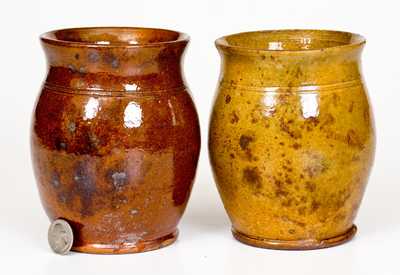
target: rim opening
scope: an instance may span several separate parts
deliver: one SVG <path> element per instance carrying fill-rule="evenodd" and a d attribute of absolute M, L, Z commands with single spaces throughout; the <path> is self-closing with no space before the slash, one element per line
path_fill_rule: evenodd
<path fill-rule="evenodd" d="M 56 30 L 45 33 L 40 36 L 41 40 L 50 44 L 83 46 L 108 47 L 139 47 L 175 43 L 182 41 L 188 41 L 189 39 L 188 35 L 180 32 L 164 29 L 149 28 L 129 27 L 91 27 L 89 28 L 76 28 Z"/>
<path fill-rule="evenodd" d="M 365 38 L 360 35 L 352 33 L 339 31 L 323 30 L 268 30 L 266 31 L 259 31 L 234 34 L 222 37 L 216 40 L 216 47 L 223 49 L 229 49 L 241 51 L 260 51 L 283 52 L 298 52 L 317 51 L 351 47 L 355 47 L 365 43 Z"/>

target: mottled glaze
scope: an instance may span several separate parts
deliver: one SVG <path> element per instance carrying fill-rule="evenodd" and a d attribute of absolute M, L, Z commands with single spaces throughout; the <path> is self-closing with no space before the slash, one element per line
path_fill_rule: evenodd
<path fill-rule="evenodd" d="M 362 79 L 360 56 L 365 40 L 359 35 L 344 32 L 307 30 L 284 30 L 242 33 L 220 38 L 215 42 L 222 59 L 220 80 L 210 122 L 209 141 L 210 158 L 216 183 L 225 207 L 232 222 L 234 236 L 240 241 L 255 246 L 280 249 L 312 249 L 333 246 L 349 240 L 357 232 L 353 222 L 361 201 L 373 161 L 375 146 L 374 124 L 365 86 Z"/>
<path fill-rule="evenodd" d="M 194 178 L 200 149 L 200 133 L 197 113 L 182 76 L 182 56 L 189 39 L 185 34 L 167 30 L 138 28 L 82 28 L 49 32 L 40 37 L 48 61 L 48 72 L 35 108 L 32 124 L 31 144 L 33 165 L 43 206 L 51 220 L 62 218 L 70 223 L 74 232 L 73 250 L 94 253 L 119 253 L 140 252 L 160 248 L 173 242 L 177 236 L 177 225 L 187 204 Z"/>

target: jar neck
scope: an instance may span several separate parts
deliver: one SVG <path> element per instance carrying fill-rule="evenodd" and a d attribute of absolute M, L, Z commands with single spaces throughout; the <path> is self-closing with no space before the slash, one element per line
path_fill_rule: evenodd
<path fill-rule="evenodd" d="M 153 91 L 166 90 L 181 87 L 185 85 L 182 75 L 182 62 L 183 54 L 187 45 L 187 41 L 180 41 L 175 43 L 155 46 L 131 47 L 99 47 L 77 46 L 54 45 L 46 42 L 41 42 L 46 55 L 48 67 L 48 72 L 45 85 L 73 90 L 108 91 L 106 92 L 119 91 L 126 92 L 141 91 Z"/>
<path fill-rule="evenodd" d="M 222 59 L 220 81 L 224 83 L 228 83 L 232 85 L 240 85 L 257 88 L 280 87 L 293 87 L 330 85 L 347 82 L 358 81 L 361 79 L 361 54 L 363 45 L 358 46 L 350 49 L 335 49 L 335 48 L 320 50 L 289 52 L 291 51 L 263 51 L 249 52 L 218 48 Z"/>

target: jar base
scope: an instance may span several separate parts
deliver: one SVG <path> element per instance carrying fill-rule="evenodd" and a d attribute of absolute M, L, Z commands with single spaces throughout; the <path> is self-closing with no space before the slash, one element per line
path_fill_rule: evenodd
<path fill-rule="evenodd" d="M 305 240 L 288 241 L 282 240 L 277 240 L 261 238 L 246 235 L 232 228 L 232 233 L 235 238 L 239 241 L 245 244 L 257 247 L 264 248 L 282 250 L 309 250 L 326 248 L 339 245 L 351 240 L 357 232 L 357 228 L 354 224 L 351 228 L 344 233 L 338 236 L 322 240 L 311 239 Z"/>
<path fill-rule="evenodd" d="M 172 233 L 154 240 L 138 241 L 134 243 L 112 244 L 86 244 L 79 246 L 73 246 L 71 250 L 78 252 L 94 254 L 118 254 L 139 253 L 159 249 L 170 245 L 176 241 L 179 231 L 177 230 Z"/>

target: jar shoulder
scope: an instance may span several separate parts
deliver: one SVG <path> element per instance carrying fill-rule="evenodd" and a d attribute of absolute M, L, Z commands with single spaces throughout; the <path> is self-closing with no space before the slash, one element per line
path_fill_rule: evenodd
<path fill-rule="evenodd" d="M 166 92 L 130 94 L 119 96 L 93 94 L 78 94 L 51 90 L 45 87 L 41 92 L 35 108 L 32 124 L 33 139 L 45 146 L 58 150 L 67 147 L 91 148 L 95 151 L 99 151 L 95 147 L 135 147 L 140 146 L 145 148 L 158 147 L 162 148 L 178 144 L 176 140 L 186 138 L 188 143 L 199 143 L 199 124 L 196 109 L 188 91 L 184 88 Z"/>
<path fill-rule="evenodd" d="M 322 117 L 329 116 L 340 118 L 343 120 L 350 119 L 355 120 L 360 119 L 365 120 L 369 123 L 373 123 L 371 106 L 365 86 L 362 82 L 357 82 L 347 86 L 329 87 L 307 86 L 290 88 L 268 87 L 244 87 L 221 84 L 217 89 L 216 95 L 213 107 L 213 114 L 212 119 L 222 119 L 226 120 L 233 119 L 234 124 L 241 119 L 237 116 L 241 114 L 245 117 L 244 121 L 249 121 L 254 123 L 260 119 L 279 120 L 283 118 L 297 120 L 306 120 L 310 119 L 317 120 Z"/>
<path fill-rule="evenodd" d="M 342 144 L 351 143 L 361 147 L 365 146 L 373 147 L 375 143 L 375 130 L 372 110 L 365 87 L 361 84 L 341 88 L 290 92 L 278 90 L 274 91 L 265 91 L 245 89 L 238 87 L 219 86 L 213 108 L 210 123 L 210 136 L 212 146 L 234 139 L 240 140 L 240 136 L 252 137 L 257 136 L 259 140 L 265 140 L 260 144 L 266 144 L 273 139 L 285 140 L 291 144 L 298 144 L 301 139 L 303 143 L 310 139 L 318 140 L 322 143 L 328 142 Z"/>

